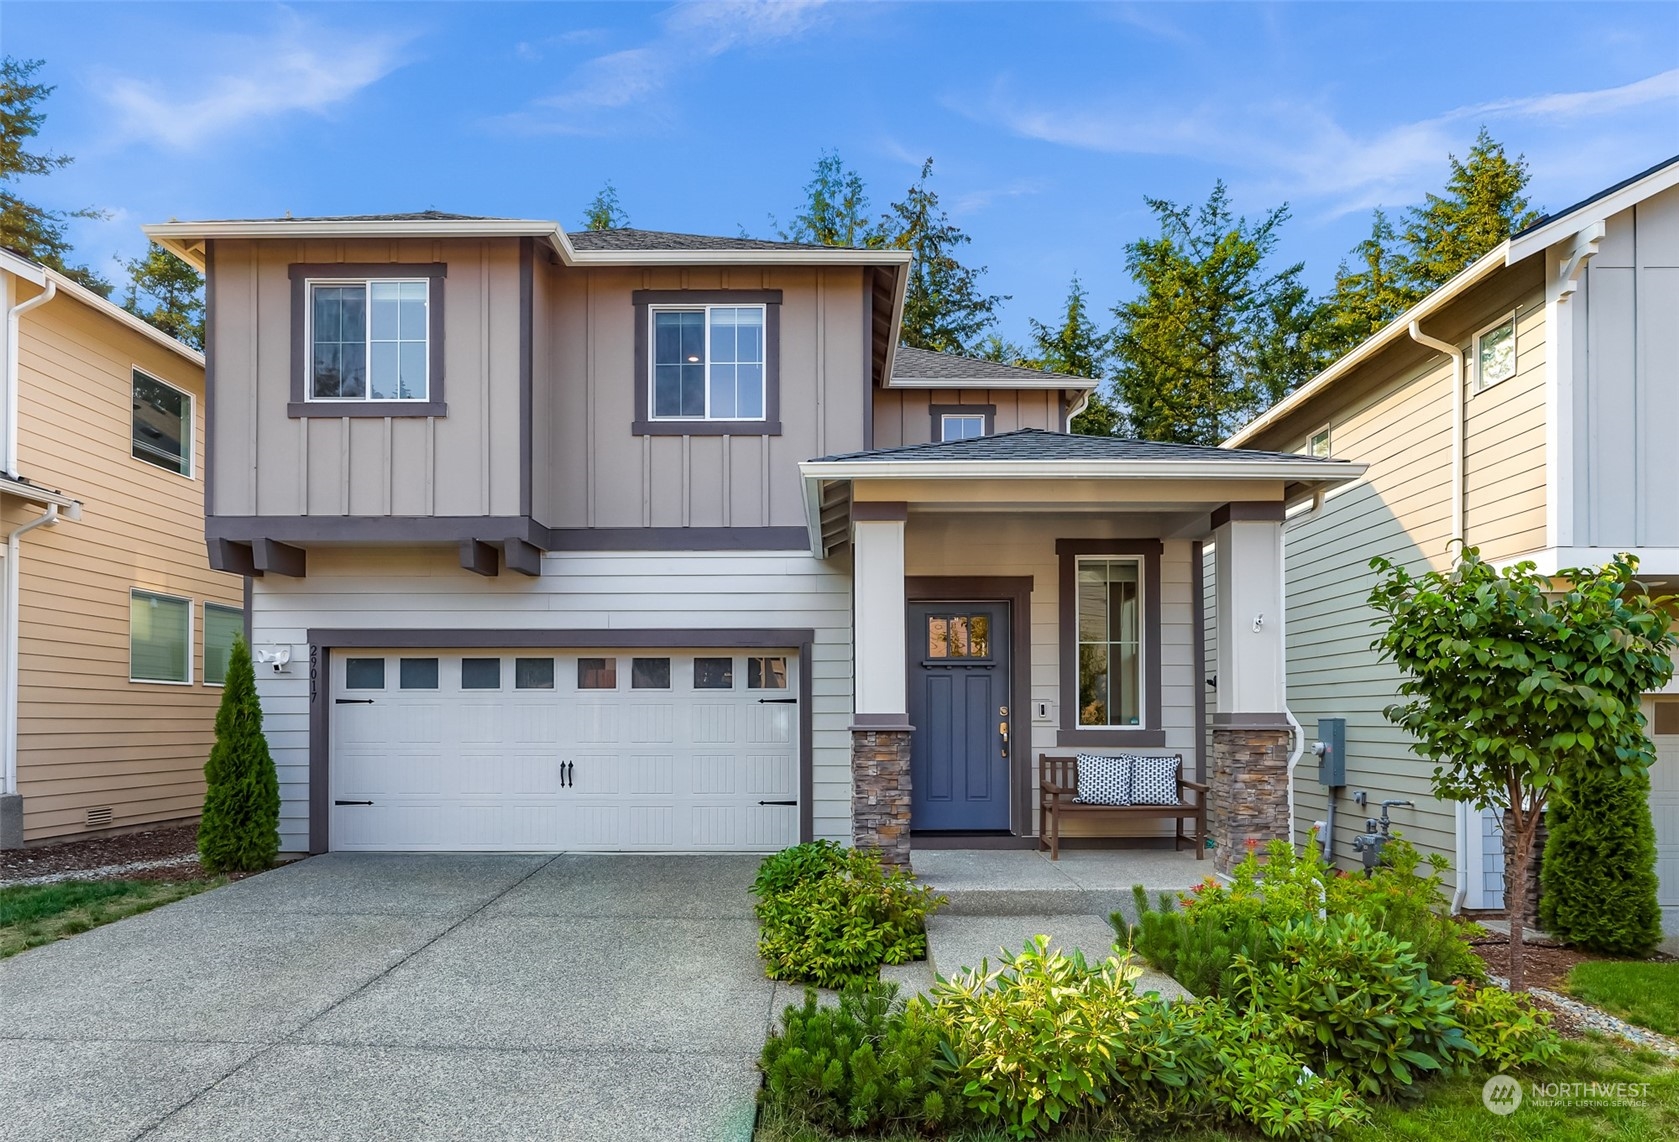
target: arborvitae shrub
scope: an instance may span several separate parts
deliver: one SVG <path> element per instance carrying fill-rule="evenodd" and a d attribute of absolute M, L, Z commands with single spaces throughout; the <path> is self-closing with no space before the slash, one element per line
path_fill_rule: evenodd
<path fill-rule="evenodd" d="M 198 839 L 201 864 L 209 872 L 254 872 L 270 867 L 279 849 L 278 830 L 280 799 L 276 772 L 262 728 L 262 719 L 250 653 L 242 638 L 236 638 L 230 657 L 226 679 L 215 724 L 216 740 L 205 767 L 206 792 Z"/>
<path fill-rule="evenodd" d="M 1546 931 L 1569 943 L 1600 952 L 1621 955 L 1647 955 L 1662 939 L 1654 828 L 1650 811 L 1648 774 L 1641 769 L 1628 777 L 1611 763 L 1572 778 L 1567 790 L 1554 795 L 1547 816 L 1549 835 L 1543 858 L 1539 922 Z"/>

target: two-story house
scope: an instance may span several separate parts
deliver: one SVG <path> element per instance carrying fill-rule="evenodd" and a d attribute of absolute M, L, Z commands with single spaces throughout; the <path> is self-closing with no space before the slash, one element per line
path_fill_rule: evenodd
<path fill-rule="evenodd" d="M 0 250 L 0 308 L 4 313 L 4 392 L 0 399 L 0 533 L 5 537 L 0 600 L 0 848 L 196 818 L 202 806 L 204 766 L 231 645 L 244 626 L 243 583 L 210 567 L 202 542 L 203 356 L 61 274 Z"/>
<path fill-rule="evenodd" d="M 1602 563 L 1619 551 L 1638 555 L 1641 576 L 1656 595 L 1679 590 L 1679 166 L 1678 157 L 1539 221 L 1488 253 L 1341 360 L 1231 438 L 1229 446 L 1274 448 L 1357 460 L 1367 466 L 1364 476 L 1297 510 L 1287 526 L 1290 701 L 1308 728 L 1321 719 L 1346 719 L 1346 788 L 1305 792 L 1298 815 L 1302 829 L 1337 808 L 1333 853 L 1346 860 L 1349 841 L 1381 798 L 1413 801 L 1391 813 L 1398 826 L 1421 847 L 1453 857 L 1460 903 L 1472 909 L 1503 906 L 1503 844 L 1496 816 L 1432 797 L 1429 766 L 1410 751 L 1408 737 L 1385 721 L 1383 707 L 1396 700 L 1398 675 L 1371 652 L 1370 556 L 1381 554 L 1419 569 L 1448 567 L 1459 537 L 1496 562 L 1533 560 L 1542 572 Z M 1668 932 L 1679 938 L 1679 686 L 1647 698 L 1645 714 L 1660 759 L 1651 774 L 1662 903 Z M 1372 808 L 1360 809 L 1349 798 L 1367 791 Z"/>
<path fill-rule="evenodd" d="M 252 625 L 267 732 L 283 783 L 283 847 L 292 850 L 767 850 L 818 836 L 880 846 L 898 860 L 916 843 L 1032 843 L 1036 755 L 1086 747 L 1183 754 L 1185 769 L 1233 787 L 1239 770 L 1268 773 L 1263 793 L 1214 799 L 1221 858 L 1248 836 L 1281 834 L 1284 772 L 1296 743 L 1284 713 L 1280 547 L 1284 505 L 1356 477 L 1359 465 L 1296 455 L 1143 444 L 1067 434 L 1092 382 L 899 347 L 908 254 L 632 230 L 568 233 L 552 222 L 431 214 L 168 223 L 146 232 L 209 275 L 207 538 L 214 565 L 252 578 Z M 1201 632 L 1201 544 L 1217 537 L 1222 626 L 1212 665 Z"/>

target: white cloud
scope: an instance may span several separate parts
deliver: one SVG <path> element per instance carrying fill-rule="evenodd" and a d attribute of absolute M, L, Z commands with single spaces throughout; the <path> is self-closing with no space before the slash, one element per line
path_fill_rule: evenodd
<path fill-rule="evenodd" d="M 191 68 L 171 69 L 169 83 L 148 77 L 106 73 L 98 78 L 102 94 L 117 115 L 115 126 L 127 141 L 147 140 L 175 150 L 188 150 L 264 119 L 297 112 L 324 114 L 398 68 L 404 40 L 385 34 L 363 34 L 310 22 L 287 12 L 283 26 L 270 35 L 226 36 L 208 43 Z"/>
<path fill-rule="evenodd" d="M 718 0 L 680 4 L 661 15 L 658 33 L 645 44 L 597 56 L 576 67 L 562 90 L 500 120 L 510 127 L 540 133 L 590 135 L 622 128 L 620 113 L 634 111 L 658 121 L 668 117 L 659 98 L 690 71 L 728 52 L 803 37 L 825 20 L 825 0 Z"/>

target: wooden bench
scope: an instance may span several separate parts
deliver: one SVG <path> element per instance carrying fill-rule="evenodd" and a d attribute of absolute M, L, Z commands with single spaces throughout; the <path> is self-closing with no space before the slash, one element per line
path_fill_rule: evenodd
<path fill-rule="evenodd" d="M 1172 805 L 1134 805 L 1122 806 L 1079 803 L 1074 801 L 1077 791 L 1077 757 L 1054 757 L 1040 754 L 1040 811 L 1039 852 L 1047 845 L 1053 860 L 1058 860 L 1061 821 L 1063 816 L 1102 816 L 1114 818 L 1175 818 L 1175 851 L 1181 851 L 1181 844 L 1187 839 L 1183 827 L 1186 820 L 1195 822 L 1194 844 L 1197 860 L 1204 859 L 1206 832 L 1206 798 L 1208 786 L 1184 777 L 1183 756 L 1177 754 L 1179 803 Z M 1197 794 L 1193 802 L 1187 798 L 1190 790 Z"/>

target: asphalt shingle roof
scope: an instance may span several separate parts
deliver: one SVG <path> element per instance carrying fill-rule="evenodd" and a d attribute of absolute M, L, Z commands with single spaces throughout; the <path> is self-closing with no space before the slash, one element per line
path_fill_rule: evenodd
<path fill-rule="evenodd" d="M 248 222 L 297 222 L 301 223 L 324 222 L 430 221 L 473 221 L 502 220 L 491 216 L 468 215 L 429 210 L 417 212 L 355 215 L 345 216 L 291 216 L 228 220 Z"/>
<path fill-rule="evenodd" d="M 1041 429 L 1027 428 L 978 438 L 903 446 L 822 457 L 818 462 L 867 461 L 989 461 L 1100 460 L 1202 460 L 1238 464 L 1255 461 L 1301 461 L 1335 466 L 1346 462 L 1291 453 L 1198 446 L 1050 432 Z"/>
<path fill-rule="evenodd" d="M 824 250 L 837 248 L 816 244 L 769 240 L 746 237 L 721 237 L 628 228 L 568 231 L 567 236 L 574 248 L 580 250 L 605 251 L 691 250 L 695 251 L 808 250 Z"/>
<path fill-rule="evenodd" d="M 1064 375 L 987 360 L 901 346 L 896 351 L 892 373 L 894 380 L 988 381 L 1018 382 L 1027 378 L 1040 381 Z M 1067 388 L 1091 388 L 1097 383 L 1087 378 L 1066 376 Z"/>

